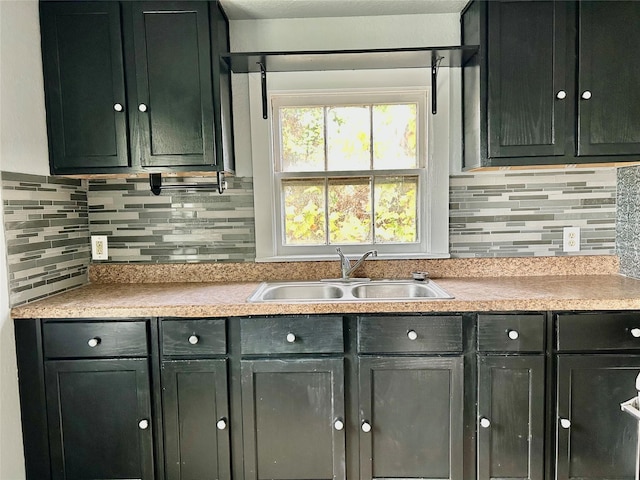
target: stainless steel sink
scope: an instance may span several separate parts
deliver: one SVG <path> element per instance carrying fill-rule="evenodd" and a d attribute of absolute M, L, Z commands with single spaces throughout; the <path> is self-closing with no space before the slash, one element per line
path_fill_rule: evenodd
<path fill-rule="evenodd" d="M 345 282 L 338 280 L 325 280 L 313 282 L 263 282 L 248 300 L 250 302 L 335 302 L 358 301 L 396 301 L 454 298 L 432 281 L 394 280 L 352 280 Z"/>
<path fill-rule="evenodd" d="M 376 299 L 401 299 L 414 298 L 418 299 L 433 298 L 452 298 L 447 293 L 431 281 L 426 283 L 422 282 L 408 281 L 382 281 L 354 286 L 350 292 L 356 298 L 369 300 Z"/>

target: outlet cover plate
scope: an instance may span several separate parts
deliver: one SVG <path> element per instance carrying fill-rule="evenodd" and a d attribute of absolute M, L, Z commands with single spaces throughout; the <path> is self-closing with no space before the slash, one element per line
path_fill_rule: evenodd
<path fill-rule="evenodd" d="M 107 236 L 101 235 L 92 235 L 91 238 L 91 251 L 93 260 L 108 260 L 108 247 Z"/>
<path fill-rule="evenodd" d="M 580 251 L 580 227 L 563 227 L 563 252 L 576 252 Z"/>

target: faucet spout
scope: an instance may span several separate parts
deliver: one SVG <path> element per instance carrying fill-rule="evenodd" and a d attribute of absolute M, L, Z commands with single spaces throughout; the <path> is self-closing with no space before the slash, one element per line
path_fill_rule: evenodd
<path fill-rule="evenodd" d="M 375 250 L 370 250 L 364 253 L 357 261 L 352 267 L 350 261 L 344 254 L 338 246 L 336 250 L 340 258 L 341 266 L 341 270 L 342 280 L 348 280 L 362 264 L 366 259 L 370 256 L 376 257 L 378 252 Z"/>

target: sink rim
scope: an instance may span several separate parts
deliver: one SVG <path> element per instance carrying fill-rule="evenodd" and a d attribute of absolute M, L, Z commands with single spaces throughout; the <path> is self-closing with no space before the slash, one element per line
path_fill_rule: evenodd
<path fill-rule="evenodd" d="M 361 279 L 349 279 L 344 281 L 340 279 L 301 281 L 263 281 L 247 300 L 248 303 L 343 303 L 354 302 L 358 303 L 371 302 L 405 302 L 428 301 L 453 299 L 454 297 L 438 285 L 433 280 L 421 281 L 409 279 L 380 279 L 372 280 L 365 278 Z M 379 285 L 411 285 L 420 288 L 427 288 L 435 293 L 435 296 L 405 296 L 371 297 L 359 297 L 353 294 L 355 289 L 365 286 L 372 286 L 377 289 Z M 264 298 L 266 294 L 276 289 L 289 287 L 310 288 L 320 287 L 324 290 L 328 288 L 338 289 L 342 292 L 342 296 L 331 297 L 313 296 L 294 298 Z"/>

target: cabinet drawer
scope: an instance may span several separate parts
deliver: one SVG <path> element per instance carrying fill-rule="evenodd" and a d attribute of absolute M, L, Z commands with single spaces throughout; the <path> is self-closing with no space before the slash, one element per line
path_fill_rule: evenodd
<path fill-rule="evenodd" d="M 142 321 L 131 322 L 125 321 L 91 322 L 74 321 L 70 322 L 44 322 L 43 327 L 43 335 L 44 355 L 49 358 L 104 357 L 129 356 L 146 356 L 148 352 L 147 331 L 146 322 Z"/>
<path fill-rule="evenodd" d="M 222 355 L 226 353 L 226 331 L 224 319 L 164 319 L 162 322 L 162 351 L 163 355 L 203 356 L 213 355 Z"/>
<path fill-rule="evenodd" d="M 396 316 L 374 317 L 359 317 L 358 322 L 358 352 L 367 353 L 400 353 L 429 352 L 433 353 L 462 351 L 462 316 L 442 316 Z"/>
<path fill-rule="evenodd" d="M 557 347 L 559 351 L 600 351 L 640 349 L 640 314 L 636 313 L 585 313 L 581 314 L 557 314 Z"/>
<path fill-rule="evenodd" d="M 344 351 L 343 323 L 342 317 L 280 317 L 276 318 L 241 318 L 241 354 L 323 353 L 340 353 Z"/>
<path fill-rule="evenodd" d="M 545 338 L 544 315 L 540 314 L 529 314 L 525 315 L 478 315 L 478 350 L 488 352 L 539 352 L 544 351 Z"/>

